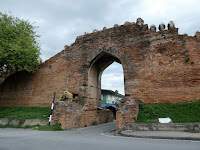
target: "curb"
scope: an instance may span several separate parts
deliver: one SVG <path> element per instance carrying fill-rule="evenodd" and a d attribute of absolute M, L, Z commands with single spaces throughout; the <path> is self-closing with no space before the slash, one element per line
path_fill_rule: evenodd
<path fill-rule="evenodd" d="M 131 135 L 125 134 L 121 132 L 119 135 L 127 137 L 133 137 L 140 138 L 144 138 L 159 139 L 166 139 L 181 140 L 189 140 L 196 141 L 200 141 L 200 138 L 192 137 L 173 137 L 167 136 L 169 137 L 165 136 L 150 136 L 148 135 L 144 136 L 140 135 L 142 136 L 138 135 Z"/>

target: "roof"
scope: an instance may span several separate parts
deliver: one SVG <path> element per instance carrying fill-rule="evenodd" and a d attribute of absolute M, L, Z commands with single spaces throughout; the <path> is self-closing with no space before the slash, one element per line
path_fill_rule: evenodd
<path fill-rule="evenodd" d="M 119 96 L 121 97 L 125 96 L 119 93 L 117 93 L 111 90 L 101 89 L 101 91 L 105 91 Z"/>
<path fill-rule="evenodd" d="M 117 107 L 113 104 L 101 104 L 101 106 L 102 108 L 107 107 L 112 107 L 116 108 Z"/>

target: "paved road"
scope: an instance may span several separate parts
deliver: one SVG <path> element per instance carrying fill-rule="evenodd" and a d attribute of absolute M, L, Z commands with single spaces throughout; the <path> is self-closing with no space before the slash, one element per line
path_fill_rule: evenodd
<path fill-rule="evenodd" d="M 53 132 L 47 131 L 39 131 L 27 129 L 0 129 L 0 150 L 110 150 L 152 150 L 150 149 L 157 150 L 200 150 L 200 142 L 192 141 L 167 140 L 146 139 L 140 138 L 127 137 L 117 136 L 112 135 L 110 132 L 115 126 L 115 122 L 107 124 L 73 130 Z"/>

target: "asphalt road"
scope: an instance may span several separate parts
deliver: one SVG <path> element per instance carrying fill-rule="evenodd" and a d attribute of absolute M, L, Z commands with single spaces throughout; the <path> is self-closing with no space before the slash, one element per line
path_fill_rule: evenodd
<path fill-rule="evenodd" d="M 115 128 L 115 122 L 105 124 L 73 130 L 61 131 L 54 132 L 48 131 L 39 131 L 27 129 L 0 129 L 0 150 L 200 150 L 200 142 L 196 141 L 167 140 L 163 140 L 138 138 L 118 136 L 114 136 L 110 131 Z"/>

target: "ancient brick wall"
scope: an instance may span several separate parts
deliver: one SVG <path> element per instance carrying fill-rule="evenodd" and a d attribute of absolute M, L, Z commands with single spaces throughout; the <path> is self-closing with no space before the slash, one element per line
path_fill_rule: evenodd
<path fill-rule="evenodd" d="M 118 132 L 122 129 L 126 129 L 130 130 L 134 123 L 134 122 L 137 117 L 137 116 L 139 109 L 138 101 L 129 99 L 126 99 L 125 103 L 124 103 L 117 105 L 116 118 L 116 132 Z"/>
<path fill-rule="evenodd" d="M 178 34 L 178 28 L 173 27 L 168 29 L 157 32 L 152 29 L 148 29 L 148 25 L 132 23 L 125 23 L 124 25 L 118 26 L 108 29 L 103 30 L 77 37 L 76 41 L 71 46 L 65 46 L 65 50 L 62 51 L 42 64 L 37 72 L 33 74 L 29 74 L 21 72 L 14 74 L 5 80 L 0 86 L 0 107 L 5 106 L 50 106 L 54 92 L 56 92 L 56 101 L 59 101 L 59 97 L 62 92 L 66 90 L 73 91 L 80 94 L 86 98 L 87 109 L 91 111 L 97 109 L 99 103 L 101 84 L 100 86 L 101 75 L 105 68 L 115 61 L 122 64 L 124 72 L 124 83 L 126 99 L 139 100 L 147 104 L 154 103 L 176 102 L 193 101 L 200 99 L 200 35 L 198 31 L 194 37 Z"/>
<path fill-rule="evenodd" d="M 109 110 L 88 110 L 87 105 L 83 107 L 80 104 L 76 103 L 56 102 L 52 117 L 52 122 L 51 124 L 53 125 L 57 123 L 61 123 L 63 129 L 68 129 L 77 128 L 95 125 L 105 123 L 114 121 L 113 120 L 113 115 L 111 111 Z"/>
<path fill-rule="evenodd" d="M 57 100 L 62 92 L 67 89 L 77 92 L 95 99 L 96 97 L 89 93 L 88 96 L 88 90 L 91 86 L 89 84 L 88 73 L 90 65 L 93 59 L 103 52 L 110 54 L 118 58 L 123 66 L 125 79 L 125 92 L 127 97 L 139 99 L 145 103 L 161 103 L 169 101 L 173 102 L 177 102 L 198 100 L 200 96 L 199 92 L 200 76 L 199 70 L 200 56 L 200 50 L 199 33 L 196 37 L 192 37 L 185 35 L 178 35 L 177 29 L 166 30 L 158 32 L 154 32 L 143 27 L 132 24 L 133 25 L 115 27 L 94 33 L 85 35 L 77 38 L 75 43 L 61 52 L 44 63 L 35 74 L 29 75 L 23 75 L 26 73 L 18 73 L 13 75 L 4 82 L 0 87 L 0 102 L 1 106 L 19 105 L 34 106 L 48 106 L 50 105 L 54 90 L 57 92 Z M 109 62 L 109 58 L 103 61 Z M 94 88 L 98 87 L 94 84 Z"/>

